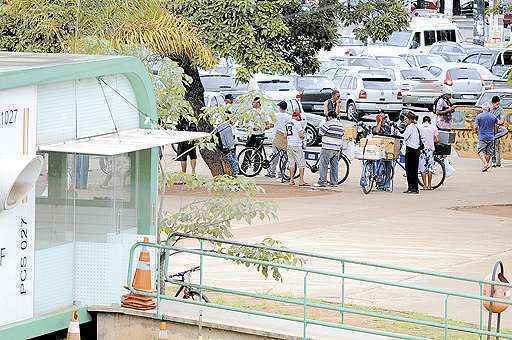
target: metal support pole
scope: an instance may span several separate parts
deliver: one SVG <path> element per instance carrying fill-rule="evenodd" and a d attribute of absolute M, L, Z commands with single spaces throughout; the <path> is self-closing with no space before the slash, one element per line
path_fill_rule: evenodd
<path fill-rule="evenodd" d="M 498 313 L 497 318 L 497 329 L 496 327 L 497 333 L 500 333 L 501 319 L 501 313 Z M 501 338 L 498 336 L 496 336 L 496 340 L 498 340 Z"/>
<path fill-rule="evenodd" d="M 202 290 L 203 284 L 203 260 L 204 262 L 203 253 L 204 249 L 203 240 L 200 240 L 200 248 L 201 252 L 200 257 L 200 261 L 199 282 L 199 286 L 200 300 L 202 303 L 203 299 L 203 288 Z"/>
<path fill-rule="evenodd" d="M 303 297 L 304 295 L 303 304 L 303 340 L 306 340 L 307 328 L 307 279 L 309 272 L 306 272 L 304 276 L 303 287 Z"/>
<path fill-rule="evenodd" d="M 157 253 L 156 259 L 157 257 L 156 273 L 157 289 L 157 297 L 156 312 L 157 318 L 161 318 L 160 311 L 160 303 L 161 299 L 160 296 L 161 296 L 160 292 L 161 286 L 161 282 L 160 257 L 161 249 L 156 248 L 156 255 Z"/>
<path fill-rule="evenodd" d="M 483 330 L 483 302 L 484 301 L 480 300 L 480 312 L 479 329 L 482 330 Z M 483 285 L 481 281 L 479 284 L 479 295 L 482 296 L 483 296 Z M 481 333 L 479 336 L 480 340 L 484 339 L 483 338 L 483 336 Z"/>
<path fill-rule="evenodd" d="M 444 322 L 445 326 L 444 329 L 444 338 L 445 340 L 448 339 L 448 299 L 449 295 L 445 295 L 444 302 Z"/>
<path fill-rule="evenodd" d="M 345 306 L 345 279 L 343 276 L 342 280 L 341 285 L 342 283 L 341 300 L 341 307 L 344 308 Z M 343 261 L 341 261 L 342 265 L 342 273 L 344 276 L 345 272 L 345 262 Z M 344 324 L 344 312 L 342 309 L 341 314 L 341 324 Z"/>

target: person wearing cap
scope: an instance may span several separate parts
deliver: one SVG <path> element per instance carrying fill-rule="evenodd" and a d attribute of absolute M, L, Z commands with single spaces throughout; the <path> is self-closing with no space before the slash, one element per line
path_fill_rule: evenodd
<path fill-rule="evenodd" d="M 224 98 L 224 101 L 226 105 L 232 105 L 234 102 L 234 96 L 231 94 L 226 94 Z"/>
<path fill-rule="evenodd" d="M 272 144 L 273 144 L 271 160 L 267 175 L 265 176 L 272 178 L 276 177 L 276 169 L 280 159 L 279 154 L 282 152 L 287 150 L 287 139 L 285 126 L 287 122 L 291 121 L 291 116 L 286 112 L 288 106 L 285 101 L 282 101 L 277 104 L 277 109 L 276 118 L 273 129 L 272 134 Z M 282 173 L 278 176 L 282 179 Z"/>
<path fill-rule="evenodd" d="M 418 171 L 420 152 L 420 147 L 422 144 L 420 131 L 416 124 L 417 117 L 412 111 L 407 111 L 405 114 L 405 120 L 406 128 L 403 134 L 404 142 L 406 147 L 405 160 L 405 166 L 407 178 L 408 188 L 404 193 L 409 194 L 419 194 L 418 179 Z"/>
<path fill-rule="evenodd" d="M 285 127 L 287 139 L 287 152 L 289 164 L 290 185 L 295 185 L 294 179 L 295 175 L 295 168 L 298 169 L 300 176 L 300 182 L 299 186 L 306 186 L 308 185 L 304 180 L 305 161 L 302 147 L 305 136 L 304 127 L 300 112 L 297 110 L 292 113 L 292 119 L 285 124 Z"/>
<path fill-rule="evenodd" d="M 247 135 L 246 147 L 250 147 L 257 148 L 264 142 L 265 136 L 265 130 L 273 126 L 269 121 L 266 115 L 260 118 L 263 120 L 263 124 L 252 121 L 248 122 L 248 127 L 250 127 L 250 132 L 248 136 Z M 260 97 L 255 97 L 252 102 L 252 109 L 257 111 L 257 113 L 261 113 L 261 108 L 262 106 Z M 246 152 L 242 161 L 242 168 L 246 169 L 249 165 L 249 160 L 252 155 L 252 151 Z"/>

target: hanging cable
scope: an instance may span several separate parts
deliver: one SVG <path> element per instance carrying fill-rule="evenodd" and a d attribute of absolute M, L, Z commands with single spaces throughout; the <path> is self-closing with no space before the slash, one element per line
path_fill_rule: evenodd
<path fill-rule="evenodd" d="M 112 122 L 114 126 L 115 133 L 119 136 L 119 131 L 112 112 L 111 107 L 108 101 L 102 82 L 105 83 L 105 82 L 102 77 L 97 77 L 98 81 L 101 87 L 102 92 L 108 109 L 110 116 Z"/>

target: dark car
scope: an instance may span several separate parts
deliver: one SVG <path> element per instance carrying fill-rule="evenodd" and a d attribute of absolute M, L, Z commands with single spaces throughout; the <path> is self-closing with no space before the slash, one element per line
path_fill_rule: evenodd
<path fill-rule="evenodd" d="M 472 53 L 461 61 L 465 63 L 470 63 L 479 64 L 487 68 L 494 74 L 500 77 L 507 73 L 512 66 L 512 49 L 490 49 L 485 52 Z"/>
<path fill-rule="evenodd" d="M 461 61 L 469 55 L 476 53 L 486 53 L 490 50 L 486 48 L 479 45 L 468 43 L 463 43 L 447 41 L 437 42 L 433 44 L 430 50 L 430 53 L 442 56 L 446 61 L 451 62 L 457 62 Z"/>
<path fill-rule="evenodd" d="M 305 76 L 294 76 L 295 86 L 298 91 L 302 106 L 305 112 L 309 112 L 321 115 L 323 115 L 323 102 L 331 97 L 331 93 L 335 86 L 331 79 L 323 75 L 309 75 Z"/>

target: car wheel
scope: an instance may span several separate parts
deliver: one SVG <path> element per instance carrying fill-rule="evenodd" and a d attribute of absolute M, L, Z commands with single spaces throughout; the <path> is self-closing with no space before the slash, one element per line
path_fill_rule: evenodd
<path fill-rule="evenodd" d="M 317 137 L 317 132 L 315 128 L 313 126 L 307 125 L 305 129 L 305 132 L 306 146 L 310 147 L 311 146 L 312 146 L 316 143 Z"/>
<path fill-rule="evenodd" d="M 359 118 L 356 107 L 354 102 L 349 102 L 347 106 L 347 118 L 350 120 L 354 121 L 358 121 Z"/>

